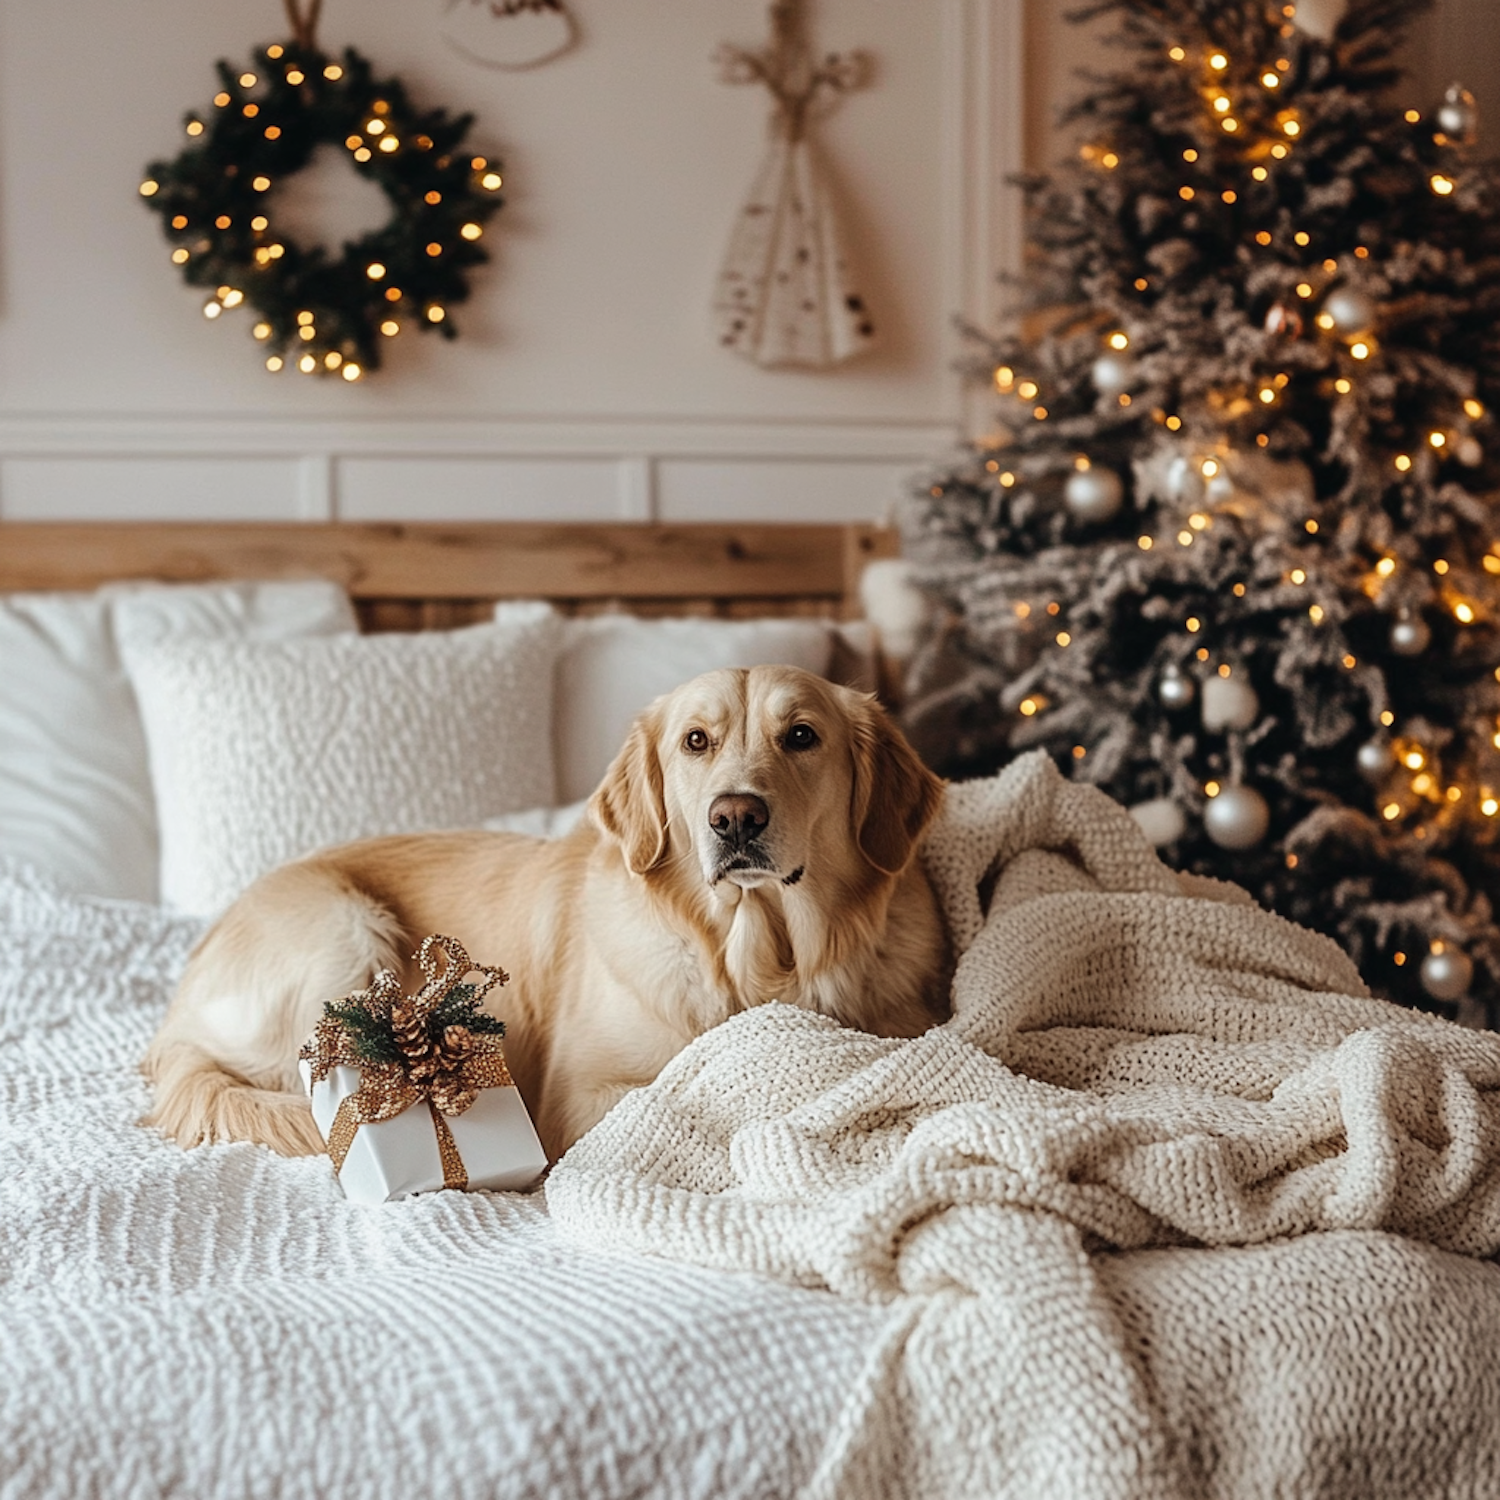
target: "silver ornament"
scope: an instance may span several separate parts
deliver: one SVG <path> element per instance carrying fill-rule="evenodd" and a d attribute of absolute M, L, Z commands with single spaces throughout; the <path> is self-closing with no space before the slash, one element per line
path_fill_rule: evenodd
<path fill-rule="evenodd" d="M 1134 361 L 1121 352 L 1109 351 L 1099 356 L 1092 366 L 1091 375 L 1096 389 L 1104 396 L 1117 396 L 1128 391 L 1136 380 L 1136 367 Z"/>
<path fill-rule="evenodd" d="M 1443 101 L 1436 111 L 1435 120 L 1438 127 L 1449 138 L 1461 144 L 1471 144 L 1477 135 L 1478 113 L 1476 101 L 1473 94 L 1456 81 L 1445 92 Z"/>
<path fill-rule="evenodd" d="M 1128 810 L 1147 838 L 1154 846 L 1159 847 L 1176 842 L 1187 831 L 1187 818 L 1181 806 L 1171 797 L 1160 797 L 1133 806 Z"/>
<path fill-rule="evenodd" d="M 1231 677 L 1211 676 L 1203 683 L 1201 715 L 1204 728 L 1213 734 L 1227 730 L 1244 730 L 1253 726 L 1259 717 L 1260 703 L 1256 692 L 1246 677 Z"/>
<path fill-rule="evenodd" d="M 1341 286 L 1330 293 L 1324 301 L 1323 310 L 1333 320 L 1335 328 L 1341 333 L 1352 335 L 1367 332 L 1374 325 L 1377 315 L 1376 304 L 1367 294 L 1353 287 Z"/>
<path fill-rule="evenodd" d="M 1306 35 L 1324 41 L 1331 40 L 1346 10 L 1346 0 L 1297 0 L 1294 19 L 1296 27 Z"/>
<path fill-rule="evenodd" d="M 1091 466 L 1086 469 L 1077 469 L 1069 475 L 1064 488 L 1064 499 L 1068 509 L 1076 518 L 1086 523 L 1095 524 L 1108 520 L 1119 511 L 1124 497 L 1123 481 L 1117 473 L 1107 467 Z"/>
<path fill-rule="evenodd" d="M 1187 707 L 1193 702 L 1196 691 L 1194 680 L 1174 667 L 1168 667 L 1163 673 L 1157 688 L 1158 699 L 1165 708 L 1174 711 Z"/>
<path fill-rule="evenodd" d="M 1185 455 L 1180 455 L 1172 459 L 1166 474 L 1167 499 L 1182 505 L 1195 505 L 1203 500 L 1205 493 L 1205 484 L 1201 469 L 1201 462 Z"/>
<path fill-rule="evenodd" d="M 1414 656 L 1422 654 L 1431 642 L 1431 629 L 1423 617 L 1403 610 L 1391 627 L 1389 639 L 1391 649 L 1399 655 Z"/>
<path fill-rule="evenodd" d="M 1222 848 L 1238 851 L 1249 849 L 1260 843 L 1269 828 L 1270 812 L 1265 799 L 1253 788 L 1241 785 L 1231 785 L 1223 789 L 1207 803 L 1204 813 L 1204 828 L 1211 840 Z"/>
<path fill-rule="evenodd" d="M 1362 744 L 1356 752 L 1356 766 L 1359 774 L 1372 783 L 1380 783 L 1395 769 L 1396 762 L 1394 750 L 1389 741 L 1378 737 Z"/>
<path fill-rule="evenodd" d="M 1456 455 L 1460 463 L 1471 468 L 1479 467 L 1484 462 L 1484 451 L 1480 442 L 1472 436 L 1466 436 L 1459 441 L 1456 447 Z"/>
<path fill-rule="evenodd" d="M 1456 1001 L 1467 993 L 1473 977 L 1473 961 L 1460 949 L 1445 945 L 1441 952 L 1430 952 L 1421 963 L 1420 976 L 1423 987 L 1432 998 L 1442 1001 Z"/>

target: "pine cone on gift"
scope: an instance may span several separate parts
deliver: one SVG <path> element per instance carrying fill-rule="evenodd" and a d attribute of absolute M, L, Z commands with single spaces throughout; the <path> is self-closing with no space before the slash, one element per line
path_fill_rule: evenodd
<path fill-rule="evenodd" d="M 425 1017 L 409 998 L 393 1003 L 390 1014 L 392 1033 L 414 1079 L 418 1077 L 417 1070 L 430 1061 L 433 1050 L 432 1041 L 428 1034 Z"/>
<path fill-rule="evenodd" d="M 461 1082 L 461 1070 L 472 1050 L 473 1038 L 469 1028 L 461 1025 L 451 1025 L 445 1028 L 441 1039 L 429 1060 L 421 1065 L 426 1071 L 423 1078 L 432 1078 L 430 1098 L 441 1112 L 449 1115 L 463 1113 L 473 1102 L 478 1090 Z M 414 1067 L 413 1078 L 417 1076 Z"/>

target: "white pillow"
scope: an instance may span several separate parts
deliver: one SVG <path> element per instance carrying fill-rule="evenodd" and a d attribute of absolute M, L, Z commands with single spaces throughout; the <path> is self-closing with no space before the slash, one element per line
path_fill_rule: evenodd
<path fill-rule="evenodd" d="M 559 801 L 570 803 L 590 796 L 624 741 L 634 717 L 657 696 L 710 669 L 782 663 L 825 675 L 833 648 L 833 630 L 828 622 L 814 619 L 764 619 L 744 621 L 693 618 L 645 619 L 613 614 L 566 621 L 558 668 L 555 726 Z"/>
<path fill-rule="evenodd" d="M 153 620 L 160 629 L 186 626 L 212 635 L 261 637 L 354 630 L 356 622 L 344 591 L 332 583 L 283 584 L 131 585 L 88 593 L 47 593 L 0 595 L 0 853 L 25 859 L 79 894 L 146 901 L 157 900 L 158 858 L 156 824 L 145 740 L 116 639 L 128 621 Z"/>
<path fill-rule="evenodd" d="M 500 610 L 496 624 L 455 631 L 278 642 L 167 642 L 125 654 L 146 730 L 161 833 L 161 891 L 163 903 L 196 914 L 216 914 L 262 872 L 325 846 L 374 835 L 477 825 L 487 817 L 554 801 L 551 728 L 553 678 L 560 620 L 545 604 Z"/>

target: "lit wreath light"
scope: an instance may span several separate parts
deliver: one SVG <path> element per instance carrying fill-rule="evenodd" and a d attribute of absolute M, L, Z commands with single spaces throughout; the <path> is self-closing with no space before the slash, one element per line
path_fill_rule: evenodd
<path fill-rule="evenodd" d="M 416 111 L 399 80 L 375 80 L 369 62 L 350 48 L 336 62 L 307 40 L 261 48 L 248 71 L 217 63 L 222 85 L 211 108 L 184 120 L 191 144 L 171 162 L 151 162 L 139 192 L 160 219 L 188 284 L 214 289 L 202 311 L 210 320 L 242 304 L 257 316 L 251 332 L 266 350 L 265 366 L 357 380 L 380 365 L 383 342 L 410 328 L 457 336 L 447 310 L 468 297 L 467 272 L 490 258 L 480 244 L 486 222 L 501 205 L 499 166 L 461 149 L 473 116 Z M 392 205 L 391 220 L 331 257 L 321 245 L 306 249 L 275 227 L 274 187 L 308 165 L 317 146 L 332 143 L 348 156 L 351 168 L 382 189 Z"/>

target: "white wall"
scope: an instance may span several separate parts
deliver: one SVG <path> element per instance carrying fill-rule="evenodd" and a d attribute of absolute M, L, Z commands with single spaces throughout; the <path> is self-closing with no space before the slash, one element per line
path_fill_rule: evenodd
<path fill-rule="evenodd" d="M 762 42 L 767 10 L 761 0 L 569 0 L 585 31 L 578 51 L 532 73 L 496 73 L 461 59 L 440 39 L 441 0 L 327 0 L 319 39 L 327 51 L 351 43 L 423 101 L 476 112 L 473 147 L 504 159 L 507 202 L 485 236 L 495 260 L 475 275 L 473 299 L 456 312 L 461 338 L 400 340 L 383 370 L 360 384 L 264 372 L 244 308 L 208 323 L 136 190 L 146 161 L 180 149 L 183 112 L 208 106 L 218 56 L 240 63 L 282 29 L 280 5 L 229 0 L 0 0 L 0 518 L 191 517 L 257 518 L 863 518 L 880 516 L 912 468 L 950 443 L 963 423 L 952 316 L 989 312 L 993 267 L 1014 250 L 1016 227 L 1001 180 L 1019 161 L 1020 0 L 815 0 L 812 24 L 822 47 L 866 46 L 878 59 L 875 86 L 847 99 L 821 129 L 882 337 L 877 351 L 828 373 L 765 372 L 717 346 L 707 310 L 726 236 L 764 148 L 768 101 L 762 90 L 721 85 L 708 59 L 719 41 Z"/>

